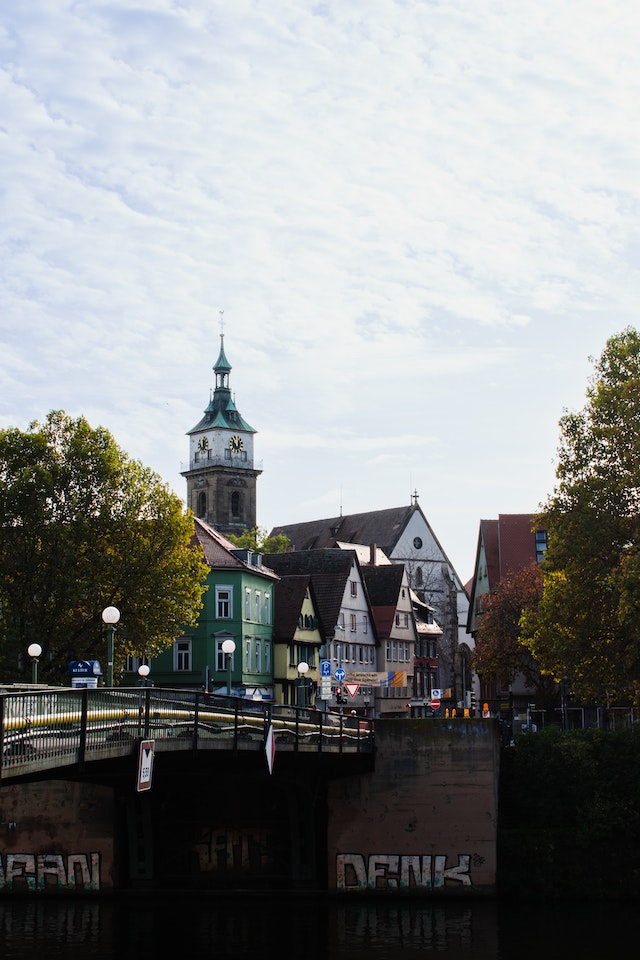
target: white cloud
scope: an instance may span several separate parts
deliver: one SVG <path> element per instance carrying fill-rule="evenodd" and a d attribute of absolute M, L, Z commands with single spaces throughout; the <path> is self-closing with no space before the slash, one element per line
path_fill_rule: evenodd
<path fill-rule="evenodd" d="M 582 402 L 590 365 L 609 335 L 637 321 L 639 70 L 632 0 L 568 0 L 439 4 L 415 0 L 224 2 L 220 0 L 110 0 L 102 5 L 62 0 L 5 5 L 0 15 L 0 133 L 2 292 L 0 424 L 21 426 L 59 406 L 109 427 L 131 455 L 146 461 L 183 494 L 179 468 L 187 450 L 185 434 L 206 407 L 218 345 L 219 311 L 224 310 L 227 349 L 239 409 L 259 432 L 261 525 L 311 518 L 343 492 L 346 512 L 397 505 L 422 486 L 421 503 L 462 577 L 470 572 L 480 516 L 534 509 L 550 489 L 559 415 Z"/>

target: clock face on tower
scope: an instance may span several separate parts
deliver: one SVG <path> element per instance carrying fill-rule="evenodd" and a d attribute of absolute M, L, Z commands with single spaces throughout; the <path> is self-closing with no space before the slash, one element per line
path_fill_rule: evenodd
<path fill-rule="evenodd" d="M 199 439 L 197 446 L 199 451 L 203 453 L 207 451 L 209 447 L 209 442 L 206 436 L 204 436 Z"/>
<path fill-rule="evenodd" d="M 235 435 L 229 439 L 229 446 L 230 450 L 234 453 L 238 453 L 242 451 L 244 446 L 243 441 L 239 436 Z"/>

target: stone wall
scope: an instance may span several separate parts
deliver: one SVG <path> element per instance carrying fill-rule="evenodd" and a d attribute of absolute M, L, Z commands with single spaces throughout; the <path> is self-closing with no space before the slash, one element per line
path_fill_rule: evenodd
<path fill-rule="evenodd" d="M 106 891 L 113 887 L 114 841 L 113 790 L 107 787 L 61 781 L 41 782 L 2 786 L 0 790 L 0 893 L 74 893 Z"/>
<path fill-rule="evenodd" d="M 376 720 L 376 745 L 375 772 L 333 781 L 328 786 L 328 889 L 343 892 L 390 892 L 494 895 L 496 890 L 499 747 L 499 733 L 494 720 L 456 719 L 441 720 Z"/>

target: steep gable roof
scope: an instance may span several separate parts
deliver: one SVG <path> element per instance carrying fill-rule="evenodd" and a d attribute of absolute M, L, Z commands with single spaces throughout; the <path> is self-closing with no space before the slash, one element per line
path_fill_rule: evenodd
<path fill-rule="evenodd" d="M 480 520 L 480 535 L 483 546 L 489 584 L 492 591 L 500 580 L 510 571 L 520 569 L 536 561 L 536 544 L 533 530 L 534 514 L 499 514 L 498 520 Z"/>
<path fill-rule="evenodd" d="M 198 545 L 202 548 L 205 562 L 212 568 L 217 569 L 223 568 L 240 570 L 244 569 L 271 580 L 278 580 L 277 574 L 266 565 L 256 566 L 238 556 L 238 547 L 200 518 L 194 517 L 194 533 L 191 540 L 192 545 Z"/>
<path fill-rule="evenodd" d="M 394 564 L 377 567 L 371 565 L 362 567 L 362 573 L 375 621 L 378 633 L 381 638 L 388 637 L 394 622 L 403 581 L 406 574 L 404 565 Z"/>
<path fill-rule="evenodd" d="M 360 544 L 377 544 L 387 556 L 392 552 L 399 538 L 406 526 L 413 512 L 418 508 L 414 505 L 341 516 L 274 527 L 270 535 L 285 534 L 290 541 L 294 551 L 306 551 L 334 547 L 338 542 Z"/>
<path fill-rule="evenodd" d="M 315 610 L 312 580 L 309 574 L 297 576 L 283 576 L 278 584 L 277 599 L 274 612 L 274 639 L 291 638 L 295 633 L 304 601 L 308 591 Z"/>
<path fill-rule="evenodd" d="M 354 561 L 359 568 L 356 552 L 331 549 L 321 549 L 279 554 L 269 554 L 264 557 L 265 562 L 282 578 L 289 576 L 308 574 L 312 578 L 315 602 L 318 616 L 325 634 L 332 633 L 338 620 L 347 581 Z"/>

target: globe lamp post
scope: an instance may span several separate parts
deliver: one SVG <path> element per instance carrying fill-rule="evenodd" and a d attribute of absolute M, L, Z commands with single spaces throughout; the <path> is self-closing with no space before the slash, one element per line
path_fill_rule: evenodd
<path fill-rule="evenodd" d="M 33 642 L 35 643 L 30 644 L 27 651 L 32 661 L 32 683 L 35 684 L 38 682 L 38 668 L 39 658 L 42 653 L 42 648 L 40 644 Z"/>
<path fill-rule="evenodd" d="M 107 627 L 107 687 L 113 687 L 114 662 L 114 640 L 115 626 L 120 619 L 120 612 L 115 606 L 109 606 L 102 611 L 102 619 Z"/>
<path fill-rule="evenodd" d="M 231 639 L 225 639 L 222 644 L 222 652 L 224 652 L 227 677 L 227 696 L 231 697 L 232 675 L 232 658 L 236 648 L 235 642 Z"/>
<path fill-rule="evenodd" d="M 303 660 L 297 665 L 298 675 L 298 707 L 307 707 L 307 682 L 306 675 L 309 670 L 309 664 Z"/>

